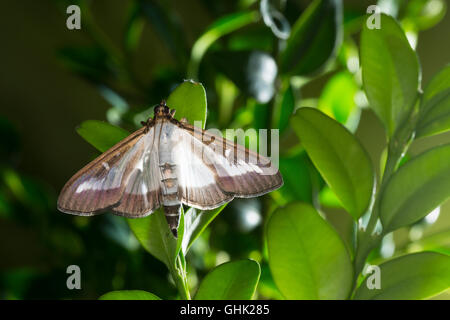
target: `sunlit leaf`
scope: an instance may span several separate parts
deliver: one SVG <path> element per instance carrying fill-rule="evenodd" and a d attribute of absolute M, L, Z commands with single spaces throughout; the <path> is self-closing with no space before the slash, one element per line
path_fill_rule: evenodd
<path fill-rule="evenodd" d="M 425 89 L 420 108 L 421 115 L 417 127 L 417 136 L 426 136 L 444 132 L 450 130 L 450 65 L 448 65 L 436 75 L 432 79 Z"/>
<path fill-rule="evenodd" d="M 345 299 L 349 293 L 352 284 L 353 268 L 345 245 L 336 232 L 314 209 L 311 205 L 300 203 L 292 203 L 287 206 L 276 210 L 272 215 L 267 226 L 267 237 L 270 268 L 277 287 L 287 299 Z"/>
<path fill-rule="evenodd" d="M 408 23 L 413 24 L 416 29 L 421 30 L 427 29 L 432 27 L 441 21 L 444 16 L 445 16 L 447 7 L 445 0 L 411 0 L 407 2 L 405 16 L 404 20 Z"/>
<path fill-rule="evenodd" d="M 324 207 L 337 208 L 342 208 L 342 204 L 338 197 L 335 194 L 329 187 L 325 186 L 320 192 L 319 194 L 319 198 L 320 204 L 324 206 Z"/>
<path fill-rule="evenodd" d="M 355 295 L 355 299 L 403 300 L 406 299 L 410 300 L 426 299 L 436 295 L 450 288 L 450 256 L 432 252 L 421 252 L 400 257 L 381 264 L 379 273 L 381 289 L 374 289 L 370 290 L 367 285 L 368 277 L 362 282 Z"/>
<path fill-rule="evenodd" d="M 110 123 L 94 120 L 87 120 L 82 123 L 77 129 L 78 134 L 82 137 L 101 152 L 104 152 L 129 135 L 127 131 L 119 127 L 109 124 Z"/>
<path fill-rule="evenodd" d="M 397 171 L 389 181 L 381 196 L 380 205 L 381 212 L 380 217 L 384 228 L 389 231 L 414 223 L 428 214 L 436 207 L 450 197 L 450 145 L 444 145 L 430 150 L 410 160 Z"/>
<path fill-rule="evenodd" d="M 182 250 L 185 255 L 192 244 L 219 213 L 223 210 L 226 204 L 212 210 L 199 210 L 194 208 L 190 208 L 186 213 L 184 217 L 184 235 L 182 245 Z"/>
<path fill-rule="evenodd" d="M 327 83 L 321 93 L 318 103 L 318 108 L 326 114 L 332 117 L 345 126 L 352 132 L 356 131 L 359 122 L 360 110 L 356 103 L 355 97 L 359 90 L 359 88 L 351 74 L 347 72 L 340 72 L 332 77 Z"/>
<path fill-rule="evenodd" d="M 310 158 L 327 183 L 341 201 L 343 206 L 352 216 L 356 220 L 366 211 L 371 201 L 374 184 L 374 174 L 370 158 L 359 142 L 347 129 L 337 122 L 316 109 L 306 107 L 298 109 L 291 121 L 291 125 L 299 137 Z"/>
<path fill-rule="evenodd" d="M 420 69 L 416 53 L 412 49 L 402 29 L 392 17 L 382 14 L 380 18 L 380 29 L 370 29 L 364 24 L 361 39 L 360 57 L 362 69 L 362 77 L 365 91 L 371 107 L 383 123 L 387 132 L 388 136 L 392 136 L 397 127 L 401 125 L 411 112 L 417 98 L 420 79 Z"/>
<path fill-rule="evenodd" d="M 228 262 L 218 266 L 208 273 L 202 281 L 195 296 L 195 300 L 247 300 L 251 299 L 256 289 L 260 275 L 260 268 L 258 263 L 252 260 L 242 260 L 238 261 Z"/>
<path fill-rule="evenodd" d="M 167 99 L 167 105 L 171 108 L 177 109 L 176 110 L 175 118 L 179 120 L 184 117 L 192 124 L 197 121 L 201 121 L 203 129 L 206 121 L 207 103 L 206 94 L 203 84 L 188 80 L 177 86 Z"/>
<path fill-rule="evenodd" d="M 170 230 L 162 209 L 159 209 L 147 217 L 136 219 L 127 219 L 128 224 L 141 244 L 148 252 L 161 261 L 170 269 L 175 265 L 175 260 L 181 248 L 181 245 L 184 233 L 184 215 L 182 211 L 178 231 L 178 238 L 175 238 Z"/>
<path fill-rule="evenodd" d="M 99 296 L 99 300 L 161 300 L 160 298 L 153 294 L 149 292 L 141 290 L 121 290 L 119 291 L 112 291 L 105 294 L 100 297 Z"/>

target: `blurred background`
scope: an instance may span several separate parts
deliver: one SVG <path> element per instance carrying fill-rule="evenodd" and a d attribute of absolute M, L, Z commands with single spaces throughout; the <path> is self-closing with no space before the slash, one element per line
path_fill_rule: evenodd
<path fill-rule="evenodd" d="M 352 235 L 352 221 L 323 182 L 298 143 L 288 124 L 289 115 L 301 106 L 316 106 L 334 117 L 355 132 L 372 157 L 374 165 L 378 169 L 386 138 L 381 124 L 368 108 L 361 86 L 358 56 L 359 32 L 367 7 L 377 1 L 345 0 L 337 39 L 331 38 L 317 45 L 315 57 L 334 47 L 327 62 L 304 70 L 288 77 L 277 71 L 278 55 L 292 26 L 312 1 L 297 0 L 265 1 L 248 0 L 92 1 L 3 1 L 0 5 L 0 64 L 0 299 L 95 299 L 107 291 L 123 289 L 148 290 L 163 298 L 175 298 L 176 292 L 165 266 L 141 248 L 124 219 L 109 214 L 88 218 L 70 216 L 56 211 L 56 198 L 63 185 L 74 173 L 97 155 L 96 151 L 76 133 L 76 127 L 88 119 L 104 120 L 132 131 L 140 121 L 151 115 L 151 108 L 170 93 L 183 79 L 194 78 L 205 86 L 208 98 L 208 128 L 280 128 L 281 170 L 286 182 L 282 189 L 262 198 L 232 201 L 195 244 L 187 257 L 190 286 L 194 290 L 200 279 L 213 267 L 228 260 L 251 257 L 261 263 L 262 274 L 256 298 L 267 299 L 280 298 L 267 266 L 263 230 L 267 214 L 276 207 L 292 200 L 319 202 L 324 212 L 350 247 Z M 378 1 L 383 10 L 400 20 L 411 43 L 417 50 L 422 68 L 422 87 L 450 60 L 450 19 L 445 0 L 403 1 Z M 373 255 L 372 260 L 423 249 L 450 253 L 450 203 L 447 202 L 420 222 L 388 236 Z M 409 152 L 414 155 L 433 145 L 450 142 L 450 133 L 416 141 Z M 82 273 L 82 290 L 68 290 L 66 268 L 71 264 L 79 265 Z M 81 30 L 68 30 L 66 9 L 71 3 L 81 6 Z M 449 298 L 444 292 L 439 298 Z"/>

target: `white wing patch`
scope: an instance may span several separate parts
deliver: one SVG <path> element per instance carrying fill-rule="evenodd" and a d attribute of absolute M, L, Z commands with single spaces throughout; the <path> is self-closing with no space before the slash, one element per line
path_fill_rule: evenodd
<path fill-rule="evenodd" d="M 182 130 L 178 129 L 179 130 L 174 130 L 174 134 L 178 137 L 173 148 L 173 158 L 175 161 L 177 168 L 177 175 L 180 186 L 190 188 L 202 188 L 216 183 L 213 171 L 208 167 L 194 150 L 202 147 L 199 142 L 195 141 L 191 135 L 187 134 Z"/>

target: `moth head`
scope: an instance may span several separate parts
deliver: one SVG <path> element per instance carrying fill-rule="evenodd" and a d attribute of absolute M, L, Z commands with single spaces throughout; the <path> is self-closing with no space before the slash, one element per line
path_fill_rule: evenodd
<path fill-rule="evenodd" d="M 155 105 L 154 112 L 155 116 L 163 116 L 171 114 L 169 107 L 167 107 L 165 100 L 162 100 L 160 104 L 156 106 Z"/>

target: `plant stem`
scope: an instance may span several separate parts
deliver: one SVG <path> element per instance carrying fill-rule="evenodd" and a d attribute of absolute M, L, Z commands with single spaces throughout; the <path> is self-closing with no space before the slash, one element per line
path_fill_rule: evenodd
<path fill-rule="evenodd" d="M 417 120 L 417 112 L 412 112 L 408 120 L 403 127 L 399 128 L 398 132 L 394 136 L 389 142 L 388 147 L 388 154 L 384 171 L 380 184 L 375 196 L 375 201 L 371 211 L 370 218 L 366 228 L 358 233 L 358 242 L 354 260 L 354 286 L 352 291 L 356 290 L 358 277 L 363 270 L 367 258 L 371 251 L 380 244 L 382 239 L 388 230 L 384 227 L 381 233 L 374 234 L 379 219 L 380 211 L 380 198 L 389 180 L 397 169 L 400 161 L 406 152 L 414 136 L 414 132 Z"/>
<path fill-rule="evenodd" d="M 191 300 L 187 279 L 187 275 L 184 261 L 184 256 L 183 258 L 183 262 L 180 256 L 183 253 L 179 252 L 181 253 L 177 256 L 176 261 L 175 267 L 170 268 L 171 275 L 175 282 L 177 288 L 180 295 L 180 298 L 184 300 Z"/>

